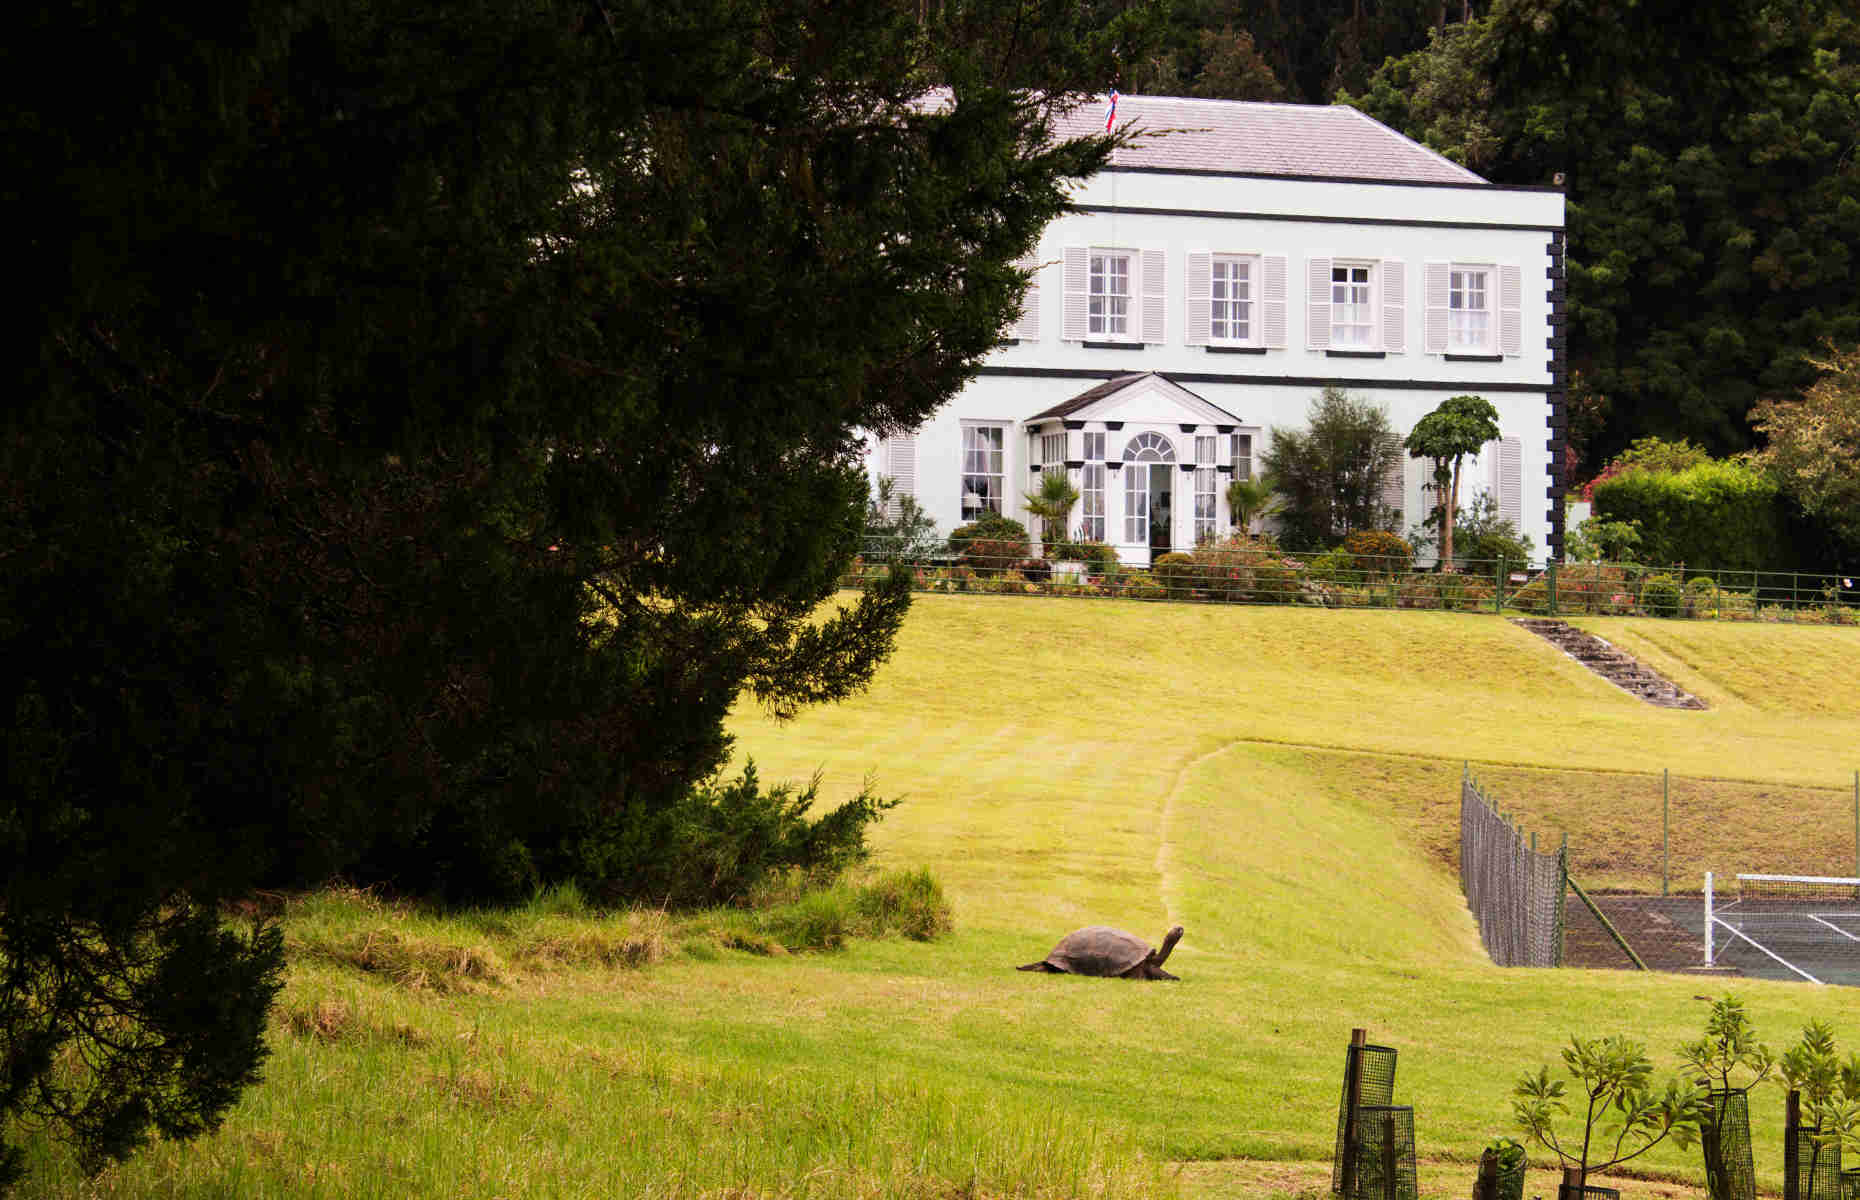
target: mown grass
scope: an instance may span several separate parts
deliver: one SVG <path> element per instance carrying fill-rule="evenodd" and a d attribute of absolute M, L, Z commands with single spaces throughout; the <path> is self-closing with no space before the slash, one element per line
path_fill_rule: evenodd
<path fill-rule="evenodd" d="M 1448 861 L 1462 759 L 1533 815 L 1590 824 L 1628 801 L 1596 781 L 1654 779 L 1659 769 L 1799 788 L 1836 783 L 1851 771 L 1860 716 L 1811 693 L 1860 658 L 1860 630 L 1737 626 L 1700 637 L 1619 621 L 1613 639 L 1683 637 L 1669 653 L 1710 713 L 1656 711 L 1600 681 L 1535 637 L 1491 617 L 924 596 L 906 626 L 897 655 L 867 696 L 780 725 L 739 713 L 740 746 L 771 780 L 824 770 L 823 804 L 855 794 L 868 774 L 905 801 L 875 833 L 881 867 L 929 871 L 947 895 L 955 932 L 927 941 L 896 933 L 866 938 L 857 901 L 831 903 L 833 914 L 601 918 L 568 901 L 511 914 L 439 917 L 357 896 L 321 897 L 287 918 L 295 954 L 266 1077 L 212 1139 L 153 1151 L 87 1185 L 42 1147 L 33 1186 L 40 1195 L 989 1196 L 1309 1194 L 1306 1170 L 1223 1170 L 1222 1163 L 1317 1163 L 1329 1157 L 1343 1048 L 1353 1025 L 1402 1050 L 1396 1099 L 1416 1106 L 1428 1196 L 1464 1195 L 1479 1146 L 1509 1129 L 1509 1086 L 1575 1033 L 1631 1033 L 1671 1066 L 1675 1042 L 1696 1035 L 1714 981 L 1610 972 L 1500 971 L 1486 963 Z M 1182 984 L 1149 985 L 1016 973 L 1069 928 L 1102 920 L 1156 937 L 1173 920 L 1189 929 L 1171 964 Z M 1811 1015 L 1833 1019 L 1848 1049 L 1860 1032 L 1840 994 L 1790 984 L 1739 985 L 1764 1036 L 1782 1043 Z M 1808 855 L 1828 831 L 1786 829 L 1767 806 L 1737 792 L 1730 803 L 1749 854 Z M 1754 1104 L 1761 1179 L 1779 1186 L 1779 1092 Z M 1650 1174 L 1697 1182 L 1696 1156 L 1660 1150 Z M 1751 687 L 1765 659 L 1788 660 L 1788 687 Z"/>

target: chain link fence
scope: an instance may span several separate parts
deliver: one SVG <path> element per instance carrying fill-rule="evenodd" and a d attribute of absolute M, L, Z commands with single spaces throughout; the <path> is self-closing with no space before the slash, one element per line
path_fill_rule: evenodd
<path fill-rule="evenodd" d="M 1014 537 L 978 537 L 949 543 L 923 538 L 870 537 L 840 582 L 856 589 L 883 578 L 893 564 L 908 566 L 917 590 L 1327 607 L 1502 612 L 1549 616 L 1605 615 L 1808 624 L 1860 624 L 1860 578 L 1836 573 L 1733 571 L 1626 563 L 1573 563 L 1538 566 L 1510 559 L 1457 559 L 1452 572 L 1415 568 L 1411 555 L 1353 552 L 1342 547 L 1317 554 L 1288 554 L 1260 538 L 1235 537 L 1179 551 L 1142 551 L 1145 567 L 1121 562 L 1116 548 L 1099 543 L 1042 544 Z"/>
<path fill-rule="evenodd" d="M 1568 856 L 1566 840 L 1553 852 L 1539 852 L 1534 839 L 1502 815 L 1486 798 L 1468 769 L 1462 775 L 1460 865 L 1463 891 L 1479 926 L 1482 941 L 1493 962 L 1501 966 L 1560 966 L 1563 958 L 1564 906 Z"/>

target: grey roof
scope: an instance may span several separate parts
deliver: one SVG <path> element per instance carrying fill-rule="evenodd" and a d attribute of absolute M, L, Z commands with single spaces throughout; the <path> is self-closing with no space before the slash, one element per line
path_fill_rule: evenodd
<path fill-rule="evenodd" d="M 1241 419 L 1161 373 L 1151 371 L 1126 374 L 1110 379 L 1050 408 L 1026 418 L 1023 423 L 1027 424 L 1050 419 L 1063 418 L 1150 376 L 1154 376 L 1207 405 L 1211 408 L 1232 418 L 1237 425 Z"/>
<path fill-rule="evenodd" d="M 1152 131 L 1115 155 L 1114 166 L 1188 169 L 1285 176 L 1330 177 L 1378 181 L 1463 184 L 1485 184 L 1487 180 L 1350 107 L 1125 95 L 1118 99 L 1115 128 Z M 1055 133 L 1062 138 L 1104 131 L 1108 101 L 1103 97 L 1055 117 Z"/>

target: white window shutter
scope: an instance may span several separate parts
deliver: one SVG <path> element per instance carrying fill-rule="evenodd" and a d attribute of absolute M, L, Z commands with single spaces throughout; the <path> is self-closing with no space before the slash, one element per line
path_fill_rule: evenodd
<path fill-rule="evenodd" d="M 1506 356 L 1517 356 L 1521 354 L 1521 270 L 1517 264 L 1504 264 L 1499 267 L 1499 340 L 1501 353 Z"/>
<path fill-rule="evenodd" d="M 1382 285 L 1382 350 L 1392 353 L 1405 353 L 1405 314 L 1406 310 L 1405 265 L 1402 260 L 1384 259 L 1381 263 Z"/>
<path fill-rule="evenodd" d="M 1211 253 L 1204 251 L 1192 251 L 1186 255 L 1186 302 L 1185 339 L 1187 345 L 1205 345 L 1210 341 L 1211 271 Z"/>
<path fill-rule="evenodd" d="M 1162 250 L 1145 249 L 1141 253 L 1142 316 L 1141 321 L 1142 342 L 1158 346 L 1166 341 L 1166 253 Z"/>
<path fill-rule="evenodd" d="M 1283 349 L 1286 345 L 1287 272 L 1288 261 L 1285 255 L 1267 255 L 1262 257 L 1263 277 L 1262 295 L 1264 343 L 1268 348 Z"/>
<path fill-rule="evenodd" d="M 1327 257 L 1309 259 L 1308 271 L 1307 346 L 1312 349 L 1328 349 L 1330 337 L 1330 297 L 1332 260 Z"/>
<path fill-rule="evenodd" d="M 1447 352 L 1449 329 L 1449 292 L 1451 263 L 1443 261 L 1427 261 L 1424 268 L 1425 306 L 1424 351 L 1430 354 L 1443 354 Z"/>
<path fill-rule="evenodd" d="M 1041 278 L 1037 256 L 1029 256 L 1015 264 L 1020 268 L 1029 272 L 1029 282 L 1023 296 L 1019 317 L 1010 332 L 1011 336 L 1024 342 L 1038 342 L 1040 335 L 1040 284 Z"/>
<path fill-rule="evenodd" d="M 1064 302 L 1063 339 L 1069 341 L 1083 341 L 1087 339 L 1089 326 L 1088 318 L 1089 252 L 1087 247 L 1069 246 L 1064 251 L 1063 298 Z"/>
<path fill-rule="evenodd" d="M 1496 491 L 1499 515 L 1518 528 L 1522 527 L 1521 474 L 1522 442 L 1519 436 L 1504 436 L 1498 440 L 1498 485 Z"/>
<path fill-rule="evenodd" d="M 886 453 L 886 473 L 894 480 L 893 504 L 894 510 L 899 496 L 916 496 L 916 439 L 914 433 L 898 434 L 887 440 Z M 895 510 L 891 515 L 896 516 Z"/>
<path fill-rule="evenodd" d="M 1405 515 L 1406 503 L 1406 468 L 1408 460 L 1401 437 L 1391 435 L 1388 440 L 1391 459 L 1381 481 L 1380 502 L 1389 509 Z"/>

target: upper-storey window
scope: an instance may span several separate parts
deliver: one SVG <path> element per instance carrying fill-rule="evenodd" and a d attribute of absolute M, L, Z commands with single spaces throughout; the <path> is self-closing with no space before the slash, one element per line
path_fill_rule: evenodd
<path fill-rule="evenodd" d="M 1063 337 L 1069 341 L 1111 344 L 1112 348 L 1156 344 L 1164 341 L 1166 318 L 1165 279 L 1166 254 L 1159 249 L 1069 246 L 1065 248 L 1064 286 L 1065 308 Z"/>
<path fill-rule="evenodd" d="M 1334 353 L 1375 355 L 1404 352 L 1406 343 L 1405 265 L 1400 259 L 1348 259 L 1316 257 L 1309 259 L 1307 327 L 1307 341 L 1310 348 Z"/>
<path fill-rule="evenodd" d="M 1425 264 L 1424 289 L 1425 306 L 1424 349 L 1429 353 L 1497 360 L 1522 354 L 1522 267 L 1516 263 L 1481 264 L 1431 260 Z"/>
<path fill-rule="evenodd" d="M 1485 354 L 1493 352 L 1494 332 L 1492 322 L 1491 268 L 1487 266 L 1473 266 L 1454 264 L 1449 271 L 1449 296 L 1448 351 L 1452 352 Z"/>
<path fill-rule="evenodd" d="M 1372 306 L 1374 265 L 1367 263 L 1334 263 L 1331 270 L 1330 301 L 1330 344 L 1339 348 L 1369 349 L 1373 347 L 1375 323 Z"/>
<path fill-rule="evenodd" d="M 1185 256 L 1185 342 L 1192 346 L 1205 346 L 1216 352 L 1263 353 L 1286 345 L 1287 257 L 1250 252 L 1189 250 Z"/>
<path fill-rule="evenodd" d="M 1260 338 L 1256 319 L 1258 263 L 1254 256 L 1221 256 L 1212 257 L 1210 268 L 1210 298 L 1209 302 L 1210 340 L 1215 343 L 1251 344 Z"/>
<path fill-rule="evenodd" d="M 1131 299 L 1131 256 L 1128 252 L 1094 251 L 1090 255 L 1088 297 L 1088 332 L 1091 336 L 1114 340 L 1129 339 L 1132 334 L 1130 319 Z"/>

